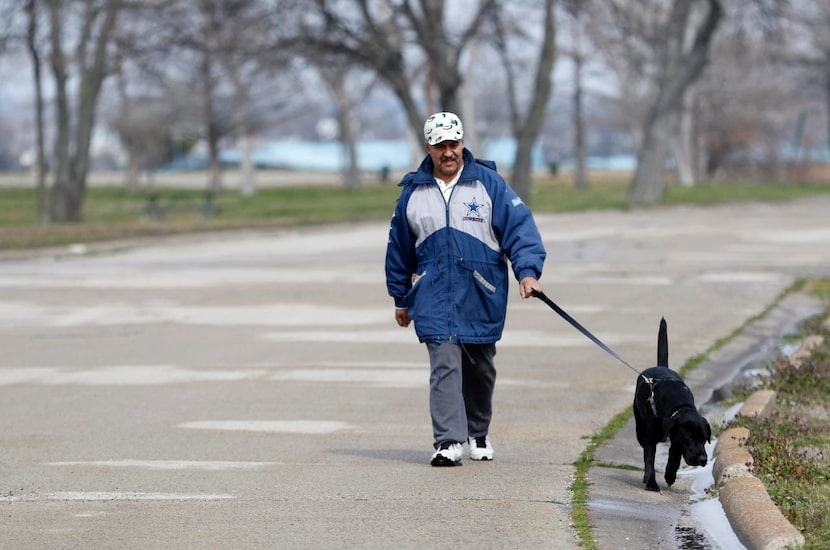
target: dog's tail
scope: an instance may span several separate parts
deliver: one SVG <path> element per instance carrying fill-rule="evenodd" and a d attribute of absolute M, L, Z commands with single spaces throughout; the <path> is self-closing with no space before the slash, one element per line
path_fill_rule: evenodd
<path fill-rule="evenodd" d="M 661 319 L 658 336 L 657 359 L 657 366 L 669 367 L 668 358 L 668 349 L 667 328 L 667 324 L 664 318 Z"/>

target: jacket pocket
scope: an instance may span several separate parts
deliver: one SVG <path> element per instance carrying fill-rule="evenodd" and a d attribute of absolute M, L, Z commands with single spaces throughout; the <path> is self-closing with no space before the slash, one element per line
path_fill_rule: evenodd
<path fill-rule="evenodd" d="M 496 285 L 492 282 L 492 269 L 486 270 L 484 275 L 479 269 L 468 264 L 463 261 L 459 260 L 458 265 L 470 273 L 480 289 L 486 290 L 489 294 L 495 294 L 498 289 Z"/>
<path fill-rule="evenodd" d="M 405 298 L 405 302 L 409 310 L 410 317 L 414 320 L 421 312 L 424 306 L 424 302 L 430 302 L 434 299 L 430 295 L 435 291 L 429 289 L 435 285 L 436 277 L 441 277 L 436 265 L 431 263 L 428 265 L 420 265 L 418 272 L 412 274 L 412 284 Z"/>
<path fill-rule="evenodd" d="M 428 274 L 428 270 L 423 270 L 420 274 L 416 273 L 412 273 L 412 284 L 406 295 L 405 300 L 408 307 L 412 308 L 414 299 L 427 278 Z"/>
<path fill-rule="evenodd" d="M 469 262 L 459 261 L 458 265 L 462 268 L 459 273 L 466 273 L 466 280 L 460 280 L 457 288 L 459 298 L 456 302 L 459 337 L 488 338 L 498 338 L 503 327 L 507 293 L 503 272 L 498 263 L 480 262 Z"/>
<path fill-rule="evenodd" d="M 473 269 L 472 272 L 474 279 L 488 291 L 493 295 L 497 290 L 496 286 L 492 283 L 483 275 L 477 270 Z"/>

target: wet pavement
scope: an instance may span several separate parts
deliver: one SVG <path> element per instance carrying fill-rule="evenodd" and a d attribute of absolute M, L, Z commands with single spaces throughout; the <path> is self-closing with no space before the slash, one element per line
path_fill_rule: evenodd
<path fill-rule="evenodd" d="M 411 329 L 397 328 L 382 277 L 387 224 L 377 223 L 293 231 L 242 232 L 49 251 L 30 257 L 0 253 L 0 480 L 1 548 L 302 548 L 385 547 L 578 548 L 568 513 L 574 465 L 591 435 L 631 404 L 636 375 L 604 353 L 538 301 L 511 296 L 505 337 L 499 346 L 495 413 L 491 434 L 497 458 L 491 463 L 464 462 L 462 468 L 429 468 L 431 435 L 427 404 L 427 356 Z M 655 362 L 657 329 L 661 316 L 668 320 L 671 364 L 678 367 L 764 310 L 799 276 L 829 276 L 830 200 L 825 196 L 781 205 L 746 205 L 537 216 L 549 253 L 542 282 L 547 294 L 633 365 L 644 369 Z M 639 548 L 658 537 L 660 549 L 720 543 L 688 510 L 691 487 L 685 482 L 657 495 L 643 491 L 640 472 L 612 468 L 592 468 L 591 516 L 600 548 Z M 726 353 L 711 365 L 712 380 L 690 376 L 699 404 L 734 376 L 741 353 Z M 600 452 L 603 463 L 639 465 L 642 453 L 626 431 Z M 762 345 L 747 339 L 747 353 Z"/>

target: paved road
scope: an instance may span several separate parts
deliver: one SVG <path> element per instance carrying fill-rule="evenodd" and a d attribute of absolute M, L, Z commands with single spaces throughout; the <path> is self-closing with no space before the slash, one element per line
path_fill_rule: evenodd
<path fill-rule="evenodd" d="M 398 329 L 382 282 L 386 223 L 292 231 L 243 233 L 183 238 L 107 250 L 0 260 L 0 548 L 405 548 L 474 546 L 480 548 L 576 548 L 579 542 L 569 523 L 569 484 L 587 437 L 629 406 L 636 376 L 592 345 L 538 301 L 511 296 L 506 335 L 498 353 L 499 376 L 492 433 L 497 460 L 444 470 L 429 467 L 431 436 L 427 405 L 427 357 L 411 329 Z M 668 320 L 672 364 L 679 366 L 771 303 L 798 275 L 829 275 L 830 201 L 826 196 L 783 205 L 750 205 L 537 217 L 550 254 L 543 280 L 547 293 L 634 365 L 652 366 L 660 316 Z M 635 495 L 643 488 L 637 482 L 619 484 L 617 490 Z M 621 547 L 604 533 L 604 548 Z"/>

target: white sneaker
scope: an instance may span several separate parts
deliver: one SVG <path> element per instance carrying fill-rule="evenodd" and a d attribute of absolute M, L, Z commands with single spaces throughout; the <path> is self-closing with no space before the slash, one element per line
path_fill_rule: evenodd
<path fill-rule="evenodd" d="M 488 460 L 493 460 L 494 452 L 489 440 L 489 436 L 481 436 L 479 437 L 470 437 L 468 440 L 470 447 L 470 459 L 477 461 Z"/>
<path fill-rule="evenodd" d="M 461 465 L 462 449 L 463 449 L 461 444 L 456 442 L 443 442 L 440 447 L 433 455 L 431 461 L 431 466 L 441 467 L 456 466 Z"/>

